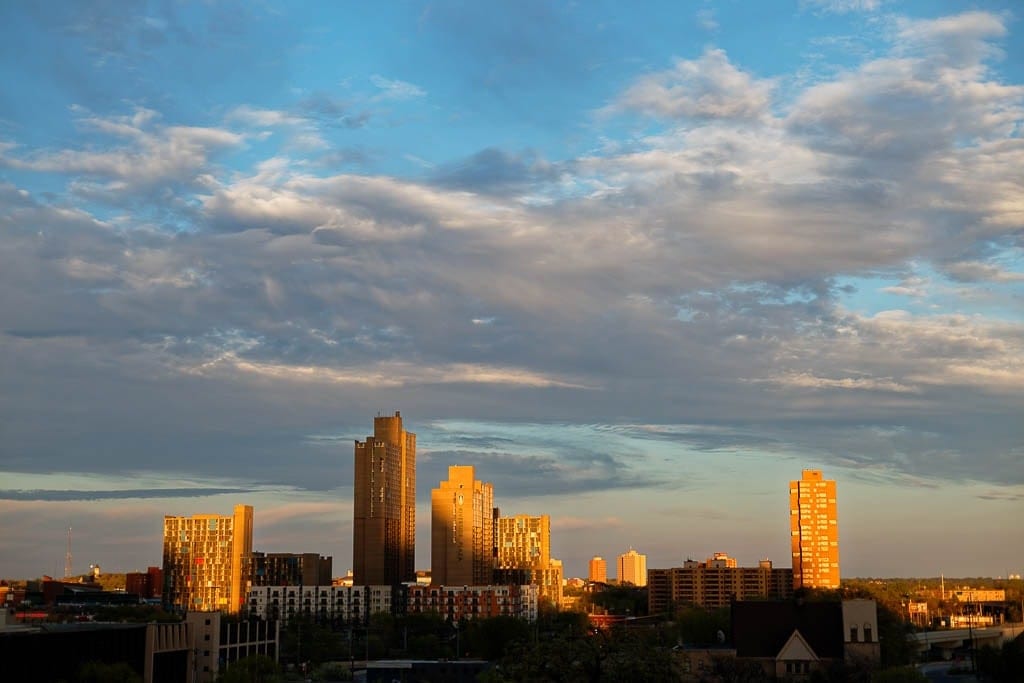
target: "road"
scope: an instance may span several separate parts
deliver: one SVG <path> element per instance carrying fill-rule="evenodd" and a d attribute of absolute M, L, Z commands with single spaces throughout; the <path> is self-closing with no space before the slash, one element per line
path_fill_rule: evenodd
<path fill-rule="evenodd" d="M 919 669 L 929 680 L 938 683 L 976 683 L 978 679 L 973 674 L 950 674 L 949 671 L 953 666 L 954 662 L 935 662 L 919 665 Z"/>

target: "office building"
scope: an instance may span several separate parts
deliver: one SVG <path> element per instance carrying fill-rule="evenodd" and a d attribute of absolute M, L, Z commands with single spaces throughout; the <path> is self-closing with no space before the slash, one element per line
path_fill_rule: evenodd
<path fill-rule="evenodd" d="M 546 515 L 536 516 L 517 515 L 506 517 L 497 516 L 497 545 L 496 552 L 497 568 L 494 581 L 499 584 L 536 585 L 539 590 L 539 597 L 543 602 L 559 606 L 562 600 L 562 563 L 550 557 L 550 517 Z"/>
<path fill-rule="evenodd" d="M 354 451 L 354 501 L 353 556 L 354 582 L 359 585 L 389 585 L 415 580 L 415 544 L 416 434 L 404 431 L 401 414 L 397 411 L 393 417 L 381 416 L 374 417 L 374 434 L 362 442 L 356 441 Z"/>
<path fill-rule="evenodd" d="M 476 480 L 474 466 L 449 466 L 449 480 L 440 482 L 439 487 L 432 490 L 432 526 L 431 580 L 433 584 L 449 586 L 464 585 L 491 585 L 495 565 L 494 540 L 493 488 L 491 484 Z"/>
<path fill-rule="evenodd" d="M 313 553 L 296 554 L 288 553 L 273 553 L 253 552 L 248 559 L 249 565 L 248 575 L 251 579 L 251 586 L 328 585 L 332 584 L 332 558 Z"/>
<path fill-rule="evenodd" d="M 774 568 L 769 560 L 762 560 L 757 567 L 738 567 L 736 561 L 723 553 L 716 553 L 713 557 L 701 562 L 687 560 L 682 567 L 663 569 L 652 569 L 648 571 L 648 610 L 650 614 L 666 614 L 686 605 L 715 609 L 727 606 L 734 600 L 768 599 L 784 599 L 792 596 L 792 571 L 788 568 Z"/>
<path fill-rule="evenodd" d="M 175 611 L 221 611 L 235 614 L 243 607 L 249 578 L 246 574 L 247 564 L 245 560 L 252 552 L 253 508 L 247 505 L 236 505 L 232 516 L 224 516 L 204 514 L 187 517 L 164 516 L 163 564 L 164 586 L 162 597 L 165 606 Z"/>
<path fill-rule="evenodd" d="M 589 569 L 588 580 L 593 583 L 607 583 L 607 561 L 599 556 L 594 556 L 589 563 Z"/>
<path fill-rule="evenodd" d="M 617 561 L 617 577 L 619 585 L 626 584 L 631 584 L 635 586 L 642 587 L 647 585 L 647 580 L 646 555 L 639 553 L 631 547 L 626 553 L 618 556 Z"/>
<path fill-rule="evenodd" d="M 794 587 L 837 589 L 840 582 L 836 493 L 836 481 L 825 480 L 820 470 L 804 469 L 800 480 L 790 481 L 790 517 L 793 583 Z"/>

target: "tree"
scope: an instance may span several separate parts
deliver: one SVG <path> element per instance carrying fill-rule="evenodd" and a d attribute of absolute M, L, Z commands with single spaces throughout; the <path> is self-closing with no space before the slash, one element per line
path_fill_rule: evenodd
<path fill-rule="evenodd" d="M 143 683 L 143 678 L 133 669 L 127 663 L 121 662 L 110 664 L 98 661 L 92 661 L 84 664 L 80 667 L 76 681 L 80 683 Z"/>
<path fill-rule="evenodd" d="M 280 668 L 270 657 L 263 655 L 256 655 L 238 660 L 219 672 L 216 683 L 276 683 L 282 680 Z"/>

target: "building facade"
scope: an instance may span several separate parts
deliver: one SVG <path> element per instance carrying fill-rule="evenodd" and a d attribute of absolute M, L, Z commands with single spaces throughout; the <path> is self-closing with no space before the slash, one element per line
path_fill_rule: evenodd
<path fill-rule="evenodd" d="M 639 553 L 631 547 L 626 553 L 618 556 L 617 561 L 617 579 L 619 584 L 631 584 L 639 587 L 647 586 L 647 580 L 646 555 Z"/>
<path fill-rule="evenodd" d="M 558 606 L 562 603 L 562 562 L 550 557 L 550 517 L 546 515 L 536 516 L 516 515 L 508 517 L 497 516 L 497 542 L 496 552 L 497 568 L 494 580 L 496 584 L 531 584 L 538 586 L 540 601 Z"/>
<path fill-rule="evenodd" d="M 790 515 L 793 582 L 794 588 L 814 588 L 837 589 L 840 583 L 836 491 L 836 481 L 825 480 L 820 470 L 804 469 L 800 480 L 790 481 Z"/>
<path fill-rule="evenodd" d="M 163 585 L 163 570 L 159 567 L 150 566 L 146 572 L 134 572 L 126 573 L 125 578 L 125 592 L 131 594 L 135 594 L 144 599 L 153 599 L 160 598 Z"/>
<path fill-rule="evenodd" d="M 719 553 L 703 562 L 686 561 L 683 567 L 664 569 L 652 569 L 648 571 L 648 614 L 661 614 L 668 613 L 684 605 L 692 605 L 714 609 L 727 606 L 734 600 L 767 599 L 783 599 L 791 597 L 793 593 L 792 571 L 788 568 L 773 568 L 770 560 L 762 560 L 757 567 L 736 567 L 736 561 Z"/>
<path fill-rule="evenodd" d="M 356 441 L 354 449 L 354 499 L 353 554 L 354 582 L 359 585 L 397 584 L 415 579 L 415 540 L 416 434 L 404 430 L 400 412 L 392 416 L 378 416 L 374 418 L 374 434 L 364 442 Z"/>
<path fill-rule="evenodd" d="M 449 480 L 440 482 L 439 487 L 432 490 L 431 506 L 432 512 L 431 536 L 432 540 L 431 567 L 431 583 L 443 585 L 488 585 L 492 583 L 495 564 L 495 544 L 492 484 L 475 480 L 474 466 L 449 466 Z"/>
<path fill-rule="evenodd" d="M 271 553 L 253 552 L 247 559 L 249 565 L 248 574 L 251 580 L 250 586 L 327 585 L 332 584 L 332 558 L 313 553 L 294 554 L 290 553 Z"/>
<path fill-rule="evenodd" d="M 203 514 L 190 517 L 164 516 L 163 571 L 164 585 L 161 597 L 166 608 L 177 611 L 221 611 L 235 614 L 243 607 L 249 578 L 246 574 L 246 558 L 252 553 L 253 507 L 246 505 L 236 505 L 232 516 L 224 516 Z"/>
<path fill-rule="evenodd" d="M 299 615 L 310 618 L 320 623 L 366 624 L 372 614 L 382 613 L 393 614 L 401 612 L 403 585 L 351 586 L 326 585 L 263 586 L 251 588 L 248 595 L 248 616 L 266 619 L 278 619 L 284 623 Z"/>
<path fill-rule="evenodd" d="M 588 581 L 596 583 L 607 583 L 607 561 L 599 556 L 594 556 L 589 563 Z"/>
<path fill-rule="evenodd" d="M 476 586 L 412 585 L 407 588 L 406 610 L 408 614 L 437 613 L 449 621 L 456 622 L 466 619 L 508 616 L 534 621 L 537 617 L 539 589 L 535 585 L 498 585 Z"/>

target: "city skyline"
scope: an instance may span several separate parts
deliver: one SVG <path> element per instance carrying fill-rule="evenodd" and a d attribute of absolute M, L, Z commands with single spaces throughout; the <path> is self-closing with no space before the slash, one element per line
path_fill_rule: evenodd
<path fill-rule="evenodd" d="M 551 515 L 552 548 L 568 576 L 585 576 L 590 556 L 613 559 L 631 544 L 662 568 L 722 551 L 751 567 L 766 556 L 782 567 L 790 550 L 785 484 L 807 467 L 839 481 L 843 576 L 998 575 L 1024 572 L 1024 540 L 1012 524 L 1024 503 L 1024 17 L 1014 0 L 781 0 L 769 4 L 645 2 L 634 8 L 557 1 L 478 5 L 440 1 L 376 6 L 313 2 L 303 13 L 279 3 L 128 3 L 82 0 L 47 12 L 28 2 L 0 4 L 0 323 L 0 577 L 63 573 L 67 528 L 74 526 L 74 565 L 141 570 L 159 561 L 160 518 L 169 511 L 185 516 L 252 504 L 260 515 L 253 545 L 267 552 L 321 552 L 343 573 L 353 562 L 353 441 L 366 438 L 368 416 L 401 410 L 417 436 L 415 568 L 429 567 L 431 489 L 453 462 L 471 466 L 498 491 L 503 512 Z"/>

